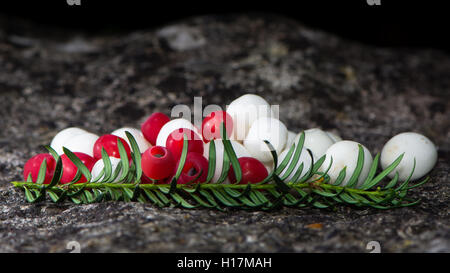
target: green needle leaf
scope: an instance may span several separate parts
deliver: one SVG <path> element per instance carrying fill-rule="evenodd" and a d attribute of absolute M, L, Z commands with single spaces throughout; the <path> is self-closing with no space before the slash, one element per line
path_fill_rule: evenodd
<path fill-rule="evenodd" d="M 297 182 L 304 168 L 304 163 L 302 162 L 299 167 L 296 171 L 294 175 L 291 180 L 295 185 L 296 182 L 296 180 Z"/>
<path fill-rule="evenodd" d="M 143 190 L 146 195 L 152 202 L 160 207 L 164 207 L 164 205 L 152 191 L 148 189 L 143 189 Z"/>
<path fill-rule="evenodd" d="M 286 167 L 288 164 L 292 156 L 292 155 L 296 149 L 296 147 L 295 142 L 288 151 L 285 158 L 283 160 L 276 169 L 275 174 L 279 175 Z"/>
<path fill-rule="evenodd" d="M 299 159 L 300 158 L 303 147 L 304 140 L 305 136 L 304 137 L 304 132 L 302 132 L 296 149 L 292 160 L 285 174 L 281 177 L 280 177 L 283 181 L 287 179 L 295 168 Z"/>
<path fill-rule="evenodd" d="M 128 188 L 123 188 L 123 191 L 130 200 L 133 198 L 134 192 L 134 191 Z"/>
<path fill-rule="evenodd" d="M 58 202 L 59 198 L 59 196 L 55 193 L 54 192 L 49 190 L 50 191 L 47 191 L 51 199 L 54 203 Z"/>
<path fill-rule="evenodd" d="M 66 155 L 81 172 L 85 177 L 88 180 L 86 181 L 90 181 L 92 177 L 92 176 L 89 170 L 76 155 L 69 150 L 67 148 L 63 147 L 64 154 L 66 154 Z"/>
<path fill-rule="evenodd" d="M 314 163 L 313 155 L 310 149 L 307 149 L 307 151 L 310 157 L 311 161 L 310 168 L 306 174 L 298 181 L 293 181 L 296 183 L 302 183 L 308 180 L 314 173 L 315 164 Z M 324 157 L 323 158 L 324 160 Z"/>
<path fill-rule="evenodd" d="M 397 171 L 394 176 L 390 182 L 384 187 L 385 191 L 387 189 L 393 188 L 397 183 L 399 179 L 399 175 Z"/>
<path fill-rule="evenodd" d="M 69 193 L 66 195 L 69 197 L 74 197 L 80 194 L 84 191 L 86 184 L 87 183 L 82 184 L 85 185 L 76 191 L 71 193 Z"/>
<path fill-rule="evenodd" d="M 181 174 L 184 167 L 187 155 L 188 147 L 188 139 L 186 133 L 184 133 L 183 138 L 183 144 L 182 153 L 179 162 L 177 170 L 174 177 L 173 178 L 170 185 L 169 193 L 174 193 L 174 192 L 176 189 L 177 182 Z"/>
<path fill-rule="evenodd" d="M 112 183 L 120 183 L 121 181 L 117 179 L 123 167 L 122 166 L 122 162 L 119 162 L 119 163 L 114 171 L 113 175 L 111 176 L 110 181 Z"/>
<path fill-rule="evenodd" d="M 222 141 L 224 148 L 225 153 L 227 154 L 233 168 L 236 180 L 235 184 L 239 184 L 242 178 L 242 173 L 240 165 L 238 159 L 234 150 L 232 147 L 231 143 L 227 138 L 227 134 L 225 124 L 224 122 L 221 122 L 221 126 L 220 126 Z"/>
<path fill-rule="evenodd" d="M 412 176 L 415 170 L 416 164 L 416 160 L 414 157 L 413 167 L 411 172 L 408 177 L 396 190 L 397 191 L 403 190 L 403 189 L 407 187 L 408 183 L 409 183 Z"/>
<path fill-rule="evenodd" d="M 239 206 L 239 202 L 238 204 L 235 200 L 231 198 L 227 198 L 225 194 L 224 196 L 220 191 L 215 189 L 211 189 L 211 191 L 216 198 L 222 203 L 226 206 L 235 207 Z"/>
<path fill-rule="evenodd" d="M 216 202 L 214 198 L 208 191 L 204 190 L 199 190 L 199 193 L 205 197 L 208 201 L 209 202 L 215 207 L 218 207 L 218 203 Z"/>
<path fill-rule="evenodd" d="M 141 150 L 140 152 L 139 147 L 134 137 L 127 131 L 125 133 L 131 145 L 132 151 L 133 151 L 133 155 L 132 158 L 136 168 L 135 170 L 136 182 L 137 180 L 139 184 L 140 183 L 142 175 L 141 155 Z"/>
<path fill-rule="evenodd" d="M 358 179 L 361 173 L 364 163 L 364 150 L 362 146 L 363 145 L 358 144 L 358 148 L 359 150 L 358 155 L 356 168 L 355 169 L 346 186 L 350 188 L 356 187 L 357 185 Z"/>
<path fill-rule="evenodd" d="M 226 179 L 228 175 L 230 167 L 230 161 L 229 157 L 227 153 L 224 153 L 223 159 L 223 163 L 221 175 L 218 180 L 217 182 L 218 184 L 222 184 Z"/>
<path fill-rule="evenodd" d="M 93 203 L 95 200 L 92 194 L 89 190 L 85 190 L 84 192 L 84 196 L 86 197 L 88 203 Z"/>
<path fill-rule="evenodd" d="M 172 198 L 179 203 L 182 207 L 191 209 L 194 208 L 198 207 L 198 205 L 193 205 L 188 202 L 182 197 L 177 193 L 171 193 Z"/>
<path fill-rule="evenodd" d="M 258 183 L 255 184 L 257 185 L 265 184 L 268 182 L 275 176 L 276 167 L 278 163 L 278 158 L 275 149 L 271 143 L 269 141 L 265 140 L 264 141 L 265 143 L 268 147 L 271 153 L 273 160 L 273 164 L 274 168 L 272 170 L 264 180 Z"/>
<path fill-rule="evenodd" d="M 344 193 L 346 192 L 342 193 L 338 196 L 345 202 L 351 204 L 358 204 L 359 202 L 360 201 L 356 200 L 346 193 Z"/>
<path fill-rule="evenodd" d="M 364 190 L 370 189 L 370 188 L 374 186 L 375 185 L 371 183 L 378 167 L 379 157 L 380 159 L 380 153 L 378 153 L 374 159 L 372 164 L 368 175 L 366 179 L 360 188 Z"/>
<path fill-rule="evenodd" d="M 36 184 L 38 184 L 40 185 L 44 183 L 47 168 L 47 164 L 45 159 L 44 159 L 41 164 L 40 167 L 38 174 L 37 181 L 36 179 Z"/>
<path fill-rule="evenodd" d="M 26 200 L 31 203 L 35 202 L 37 198 L 33 196 L 33 195 L 27 187 L 24 187 L 25 192 Z"/>
<path fill-rule="evenodd" d="M 338 186 L 342 183 L 345 178 L 346 174 L 346 165 L 340 172 L 338 176 L 333 184 L 333 185 Z"/>
<path fill-rule="evenodd" d="M 237 157 L 231 145 L 231 143 L 230 141 L 226 139 L 222 139 L 223 144 L 224 146 L 224 150 L 226 153 L 230 161 L 232 166 L 233 166 L 233 170 L 235 175 L 236 181 L 234 184 L 239 184 L 242 178 L 242 173 L 240 165 Z"/>
<path fill-rule="evenodd" d="M 102 154 L 102 158 L 104 165 L 104 175 L 102 180 L 100 181 L 105 182 L 106 182 L 110 180 L 112 173 L 112 165 L 108 155 L 105 149 L 103 147 L 101 153 Z"/>
<path fill-rule="evenodd" d="M 277 186 L 277 189 L 284 193 L 285 193 L 289 192 L 291 188 L 284 183 L 277 175 L 274 175 L 273 178 Z"/>
<path fill-rule="evenodd" d="M 117 144 L 121 161 L 122 170 L 122 174 L 119 179 L 119 181 L 123 181 L 128 175 L 129 169 L 129 163 L 128 156 L 125 149 L 121 139 L 118 138 L 117 140 Z"/>
<path fill-rule="evenodd" d="M 214 177 L 216 161 L 216 155 L 215 142 L 212 140 L 211 139 L 209 146 L 209 162 L 207 178 L 205 183 L 209 183 L 212 179 Z"/>
<path fill-rule="evenodd" d="M 56 164 L 54 173 L 51 182 L 47 185 L 46 189 L 51 188 L 58 184 L 59 181 L 61 180 L 63 168 L 62 170 L 62 162 L 61 157 L 58 156 L 56 160 Z"/>
<path fill-rule="evenodd" d="M 80 204 L 83 202 L 81 200 L 75 197 L 71 197 L 71 201 L 75 203 L 76 204 Z"/>
<path fill-rule="evenodd" d="M 55 150 L 51 147 L 47 145 L 46 146 L 45 144 L 44 149 L 45 147 L 54 158 L 56 162 L 57 158 L 59 158 L 59 156 Z"/>
<path fill-rule="evenodd" d="M 383 171 L 374 178 L 370 183 L 372 185 L 376 185 L 392 171 L 396 168 L 402 159 L 404 155 L 404 153 L 403 153 L 390 165 Z"/>
<path fill-rule="evenodd" d="M 196 194 L 195 195 L 194 193 L 190 195 L 194 200 L 198 202 L 201 206 L 209 208 L 213 208 L 215 206 L 212 204 L 210 204 L 206 202 L 200 197 Z"/>
<path fill-rule="evenodd" d="M 412 186 L 406 188 L 406 190 L 409 190 L 420 186 L 428 182 L 430 178 L 431 177 L 426 177 L 424 180 Z"/>

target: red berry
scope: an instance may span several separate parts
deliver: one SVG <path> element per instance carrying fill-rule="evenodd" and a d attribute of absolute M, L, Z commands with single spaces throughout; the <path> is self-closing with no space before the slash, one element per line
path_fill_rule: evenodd
<path fill-rule="evenodd" d="M 231 134 L 233 129 L 233 122 L 232 118 L 229 114 L 224 111 L 216 111 L 211 113 L 203 119 L 202 126 L 202 131 L 204 142 L 208 142 L 212 139 L 221 139 L 221 130 L 220 132 L 222 122 L 226 123 L 225 124 L 226 132 L 229 138 Z"/>
<path fill-rule="evenodd" d="M 143 154 L 141 163 L 143 172 L 146 176 L 152 179 L 157 180 L 163 179 L 173 175 L 175 168 L 175 160 L 172 155 L 170 151 L 164 147 L 160 146 L 154 146 L 146 150 Z"/>
<path fill-rule="evenodd" d="M 129 159 L 131 158 L 131 152 L 130 148 L 128 144 L 124 139 L 114 135 L 109 134 L 101 136 L 96 142 L 95 142 L 93 150 L 94 158 L 98 160 L 102 158 L 102 153 L 101 155 L 102 148 L 104 148 L 109 156 L 113 157 L 120 158 L 120 155 L 118 147 L 118 140 L 119 138 L 124 147 L 126 152 Z"/>
<path fill-rule="evenodd" d="M 166 147 L 172 154 L 177 161 L 181 156 L 183 147 L 184 139 L 184 134 L 186 134 L 188 141 L 188 153 L 191 152 L 203 154 L 204 148 L 204 144 L 201 138 L 198 134 L 191 130 L 186 128 L 179 128 L 181 129 L 174 130 L 169 136 L 166 141 Z"/>
<path fill-rule="evenodd" d="M 25 182 L 28 178 L 29 174 L 31 174 L 32 180 L 34 182 L 36 182 L 38 177 L 39 171 L 43 160 L 46 160 L 46 166 L 47 166 L 45 175 L 44 184 L 48 184 L 51 182 L 56 165 L 56 162 L 52 155 L 42 153 L 44 154 L 38 154 L 29 159 L 26 163 L 24 167 L 24 171 L 23 174 Z"/>
<path fill-rule="evenodd" d="M 61 157 L 63 169 L 63 173 L 61 179 L 61 184 L 65 184 L 71 182 L 74 178 L 75 177 L 78 170 L 78 169 L 74 163 L 64 154 Z M 96 161 L 93 157 L 84 153 L 78 152 L 73 152 L 89 170 L 90 171 L 92 171 L 92 169 Z M 86 176 L 82 175 L 81 179 L 77 182 L 75 183 L 83 183 L 87 181 Z"/>
<path fill-rule="evenodd" d="M 143 173 L 142 172 L 141 180 L 141 184 L 152 184 L 153 181 L 149 178 Z M 141 158 L 142 160 L 143 154 L 143 153 L 141 153 Z M 142 165 L 142 161 L 141 160 L 141 165 Z M 150 146 L 149 150 L 151 148 Z"/>
<path fill-rule="evenodd" d="M 141 126 L 141 131 L 147 141 L 149 141 L 152 145 L 156 145 L 156 140 L 159 133 L 161 129 L 166 123 L 170 121 L 170 118 L 166 115 L 160 112 L 154 112 Z"/>
<path fill-rule="evenodd" d="M 144 174 L 142 174 L 141 179 L 141 184 L 152 184 L 152 180 L 149 178 Z"/>
<path fill-rule="evenodd" d="M 190 152 L 187 155 L 185 163 L 180 177 L 178 181 L 179 184 L 184 184 L 191 181 L 196 178 L 201 171 L 202 173 L 199 178 L 194 183 L 202 183 L 206 181 L 208 170 L 208 161 L 202 154 Z M 176 168 L 178 168 L 179 161 Z"/>
<path fill-rule="evenodd" d="M 242 173 L 242 178 L 239 184 L 257 183 L 262 181 L 268 176 L 268 172 L 266 168 L 263 163 L 256 159 L 251 157 L 239 157 L 238 160 Z M 236 179 L 234 171 L 231 165 L 228 176 L 231 182 L 231 183 L 235 183 Z"/>

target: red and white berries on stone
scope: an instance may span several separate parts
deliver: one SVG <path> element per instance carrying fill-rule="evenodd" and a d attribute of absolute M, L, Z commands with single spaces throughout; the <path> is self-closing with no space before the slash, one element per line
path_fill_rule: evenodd
<path fill-rule="evenodd" d="M 187 183 L 194 180 L 197 184 L 205 182 L 208 171 L 210 141 L 214 142 L 216 151 L 214 176 L 211 181 L 213 183 L 218 181 L 223 169 L 225 149 L 221 140 L 221 123 L 225 124 L 226 132 L 242 170 L 241 184 L 262 182 L 274 168 L 272 153 L 264 141 L 269 141 L 278 156 L 278 163 L 283 161 L 292 145 L 297 145 L 303 131 L 305 136 L 303 149 L 296 166 L 286 180 L 292 179 L 297 170 L 302 167 L 302 176 L 311 168 L 311 159 L 307 149 L 311 151 L 314 162 L 325 155 L 320 171 L 328 171 L 330 182 L 334 182 L 343 168 L 351 174 L 357 166 L 359 143 L 351 140 L 344 140 L 334 132 L 313 128 L 300 131 L 288 130 L 287 126 L 279 119 L 278 106 L 273 107 L 263 98 L 254 94 L 246 94 L 231 102 L 225 110 L 212 112 L 205 116 L 201 126 L 196 126 L 186 119 L 178 118 L 172 119 L 163 113 L 157 112 L 152 114 L 142 123 L 140 128 L 123 127 L 100 136 L 80 128 L 72 127 L 60 131 L 52 140 L 50 146 L 61 156 L 63 169 L 61 183 L 68 183 L 76 177 L 77 168 L 64 153 L 64 147 L 74 153 L 91 172 L 93 179 L 97 179 L 102 173 L 104 166 L 102 158 L 102 150 L 106 151 L 114 171 L 121 162 L 118 144 L 118 140 L 122 143 L 129 160 L 131 160 L 131 146 L 125 132 L 129 132 L 133 136 L 142 155 L 141 163 L 143 172 L 142 183 L 170 183 L 178 167 L 183 147 L 183 136 L 187 135 L 188 141 L 187 156 L 178 183 Z M 397 135 L 388 141 L 382 150 L 381 157 L 381 168 L 386 168 L 400 155 L 404 153 L 403 161 L 389 174 L 392 178 L 397 171 L 401 179 L 406 179 L 413 167 L 415 157 L 416 167 L 412 180 L 422 177 L 432 169 L 438 159 L 435 145 L 426 137 L 416 133 L 408 132 Z M 25 165 L 23 175 L 25 180 L 36 182 L 42 162 L 46 160 L 46 173 L 43 183 L 50 184 L 55 166 L 55 159 L 49 154 L 36 154 Z M 364 150 L 364 165 L 356 185 L 357 188 L 367 178 L 373 159 L 368 147 L 362 146 Z M 236 179 L 231 165 L 225 183 L 235 183 Z M 346 184 L 351 177 L 347 175 L 341 185 Z M 83 183 L 87 181 L 84 176 L 76 183 Z M 284 175 L 285 169 L 279 176 Z"/>

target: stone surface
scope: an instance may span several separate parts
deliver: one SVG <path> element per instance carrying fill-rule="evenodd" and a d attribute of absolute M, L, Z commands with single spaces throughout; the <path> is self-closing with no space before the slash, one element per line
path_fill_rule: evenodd
<path fill-rule="evenodd" d="M 26 22 L 8 23 L 9 27 L 0 29 L 0 252 L 65 252 L 67 243 L 74 240 L 79 241 L 84 252 L 342 252 L 367 252 L 366 245 L 369 241 L 380 241 L 382 252 L 450 252 L 449 214 L 450 106 L 450 57 L 440 51 L 376 48 L 341 39 L 332 35 L 309 29 L 294 21 L 270 15 L 236 15 L 192 18 L 161 29 L 114 35 L 89 37 L 59 29 L 40 28 Z M 152 111 L 162 111 L 169 114 L 172 106 L 178 104 L 192 105 L 194 96 L 202 96 L 204 104 L 224 105 L 245 92 L 260 94 L 273 104 L 280 104 L 280 119 L 293 131 L 315 127 L 333 130 L 344 138 L 359 141 L 376 154 L 391 136 L 404 131 L 416 131 L 427 135 L 439 148 L 439 160 L 431 175 L 431 182 L 414 191 L 412 196 L 423 200 L 419 206 L 387 211 L 341 207 L 334 211 L 311 209 L 285 209 L 269 212 L 190 210 L 174 208 L 158 209 L 150 205 L 116 202 L 85 205 L 40 203 L 27 204 L 22 193 L 7 182 L 22 179 L 22 168 L 28 158 L 42 150 L 41 145 L 48 144 L 58 131 L 69 126 L 79 126 L 100 135 L 124 126 L 138 126 Z"/>

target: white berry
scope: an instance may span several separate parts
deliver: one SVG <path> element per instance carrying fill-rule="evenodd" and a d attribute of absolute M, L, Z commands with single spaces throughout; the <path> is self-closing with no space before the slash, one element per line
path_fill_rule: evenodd
<path fill-rule="evenodd" d="M 115 135 L 124 139 L 129 145 L 131 148 L 131 145 L 125 132 L 128 131 L 134 138 L 135 139 L 139 149 L 141 153 L 143 153 L 149 148 L 152 146 L 144 137 L 142 133 L 139 129 L 127 127 L 126 127 L 115 130 L 110 134 Z"/>
<path fill-rule="evenodd" d="M 68 149 L 72 152 L 80 152 L 93 156 L 93 151 L 94 145 L 97 140 L 100 136 L 90 133 L 85 133 L 83 134 L 77 135 L 66 140 L 66 141 L 63 145 L 64 147 Z"/>
<path fill-rule="evenodd" d="M 264 163 L 272 162 L 273 158 L 269 148 L 264 141 L 265 140 L 269 141 L 272 144 L 278 156 L 281 153 L 285 146 L 287 141 L 287 134 L 288 134 L 286 126 L 282 122 L 277 119 L 268 117 L 261 117 L 256 120 L 252 125 L 244 141 L 244 146 L 250 153 L 254 157 Z"/>
<path fill-rule="evenodd" d="M 71 127 L 64 129 L 56 134 L 52 140 L 50 146 L 59 154 L 57 155 L 62 155 L 63 153 L 63 148 L 62 150 L 63 145 L 69 138 L 82 134 L 87 133 L 87 131 L 80 128 L 74 127 Z"/>
<path fill-rule="evenodd" d="M 335 142 L 342 141 L 342 138 L 338 135 L 330 131 L 326 131 L 327 135 Z"/>
<path fill-rule="evenodd" d="M 344 141 L 340 141 L 330 146 L 326 152 L 326 158 L 322 165 L 320 169 L 322 172 L 326 171 L 330 164 L 332 159 L 332 165 L 328 173 L 331 183 L 335 182 L 341 171 L 346 166 L 346 173 L 344 181 L 339 186 L 346 186 L 356 168 L 359 151 L 358 142 L 345 140 Z M 363 147 L 364 155 L 364 163 L 356 185 L 354 186 L 357 188 L 361 186 L 364 181 L 367 177 L 371 167 L 373 160 L 372 156 L 369 150 L 364 146 Z"/>
<path fill-rule="evenodd" d="M 303 148 L 300 155 L 299 159 L 293 170 L 288 177 L 286 181 L 290 181 L 292 179 L 302 163 L 303 163 L 303 168 L 301 174 L 299 178 L 303 177 L 309 170 L 311 166 L 311 158 L 309 154 L 306 150 L 307 149 Z M 293 159 L 295 152 L 295 150 L 294 150 L 289 161 L 288 165 L 286 165 L 285 169 L 280 173 L 280 177 L 283 177 L 286 173 Z M 278 165 L 280 165 L 287 155 L 288 151 L 290 150 L 286 149 L 280 154 L 278 161 Z"/>
<path fill-rule="evenodd" d="M 273 162 L 271 162 L 263 164 L 266 168 L 269 174 L 273 169 L 273 164 L 274 166 Z"/>
<path fill-rule="evenodd" d="M 94 165 L 91 172 L 92 176 L 92 180 L 96 180 L 100 175 L 102 171 L 104 168 L 104 163 L 102 159 L 99 159 Z M 121 160 L 121 159 L 113 157 L 109 157 L 109 159 L 111 163 L 112 168 L 111 177 L 113 176 L 118 165 L 120 164 Z M 113 182 L 119 181 L 120 177 L 122 174 L 122 170 L 120 170 L 119 174 L 115 179 Z M 100 180 L 100 181 L 103 179 L 104 175 L 103 173 Z"/>
<path fill-rule="evenodd" d="M 330 138 L 328 134 L 322 130 L 318 128 L 309 129 L 304 131 L 305 135 L 304 148 L 310 149 L 314 157 L 314 161 L 316 161 L 323 156 L 329 147 L 335 143 L 332 138 Z M 295 139 L 295 143 L 298 143 L 301 133 L 299 133 Z"/>
<path fill-rule="evenodd" d="M 191 130 L 197 133 L 201 136 L 197 129 L 191 122 L 187 120 L 182 118 L 177 118 L 179 119 L 174 119 L 166 123 L 161 129 L 159 133 L 156 141 L 156 145 L 165 147 L 166 145 L 166 141 L 170 134 L 175 130 L 182 128 L 186 128 Z"/>
<path fill-rule="evenodd" d="M 437 149 L 433 142 L 425 136 L 414 132 L 405 132 L 392 137 L 384 146 L 382 150 L 380 159 L 382 168 L 385 169 L 403 153 L 405 153 L 400 163 L 393 171 L 389 173 L 389 177 L 394 177 L 397 171 L 399 174 L 399 180 L 402 181 L 406 180 L 412 171 L 415 157 L 416 161 L 416 164 L 414 172 L 410 180 L 415 180 L 422 177 L 429 172 L 433 168 L 437 161 Z"/>
<path fill-rule="evenodd" d="M 286 144 L 284 150 L 289 150 L 294 143 L 296 144 L 295 142 L 296 136 L 297 134 L 293 132 L 288 130 L 288 132 Z"/>
<path fill-rule="evenodd" d="M 218 139 L 219 140 L 214 140 L 216 154 L 215 157 L 216 158 L 215 169 L 214 178 L 213 176 L 212 182 L 217 182 L 219 179 L 221 175 L 223 167 L 224 148 L 222 140 Z M 231 140 L 230 141 L 232 147 L 236 154 L 237 158 L 244 157 L 248 157 L 252 156 L 250 154 L 243 145 L 238 142 Z M 209 151 L 210 143 L 205 143 L 204 146 L 204 151 L 203 155 L 209 160 Z"/>
<path fill-rule="evenodd" d="M 269 117 L 273 116 L 271 107 L 267 101 L 261 97 L 257 95 L 251 94 L 247 94 L 238 98 L 231 102 L 225 111 L 232 117 L 233 123 L 233 131 L 229 139 L 231 139 L 239 141 L 243 141 L 247 135 L 248 132 L 254 121 L 261 117 Z"/>

